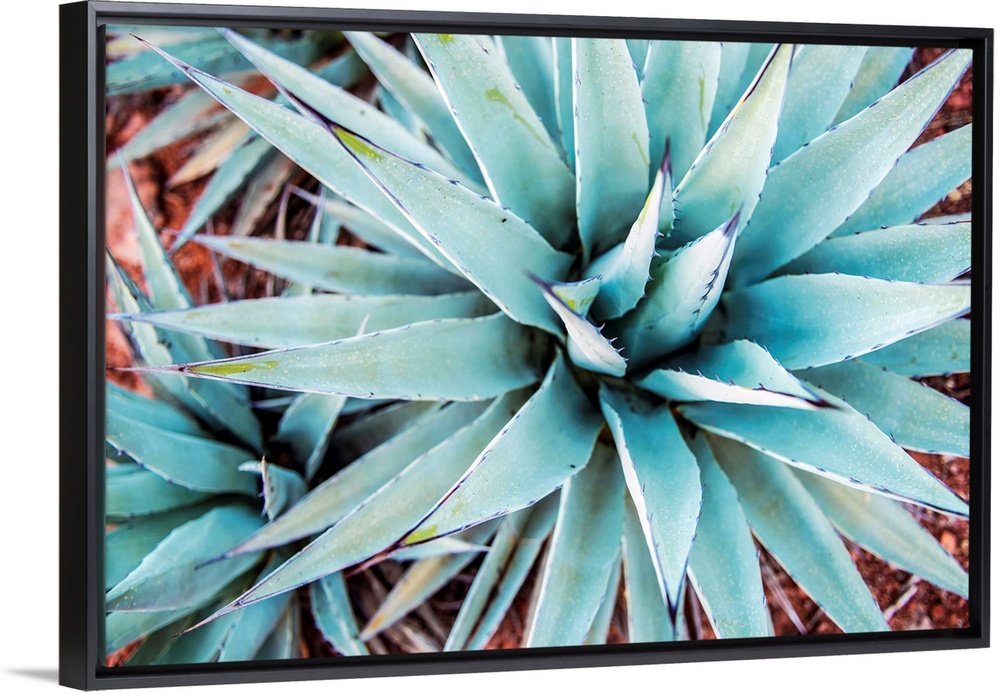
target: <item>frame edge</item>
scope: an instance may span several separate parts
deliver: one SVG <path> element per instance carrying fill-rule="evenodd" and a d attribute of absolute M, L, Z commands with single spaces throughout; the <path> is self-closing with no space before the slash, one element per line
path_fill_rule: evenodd
<path fill-rule="evenodd" d="M 60 53 L 59 58 L 59 163 L 60 175 L 59 198 L 59 275 L 59 372 L 60 376 L 59 431 L 60 504 L 59 525 L 59 684 L 78 689 L 92 689 L 96 683 L 94 670 L 96 638 L 91 625 L 96 619 L 90 579 L 94 575 L 96 539 L 92 535 L 95 508 L 91 436 L 95 404 L 92 398 L 92 360 L 96 338 L 93 332 L 93 250 L 98 215 L 96 182 L 92 176 L 96 154 L 96 94 L 94 54 L 96 14 L 90 2 L 76 2 L 59 6 Z M 85 105 L 85 122 L 81 124 L 81 104 Z"/>
<path fill-rule="evenodd" d="M 734 654 L 723 648 L 707 655 L 679 652 L 675 658 L 660 652 L 653 655 L 636 651 L 582 663 L 569 652 L 528 654 L 523 660 L 462 658 L 411 666 L 408 662 L 386 663 L 384 671 L 374 664 L 339 669 L 298 662 L 281 667 L 255 669 L 245 662 L 237 671 L 222 670 L 145 674 L 104 672 L 94 624 L 100 612 L 92 582 L 100 556 L 98 503 L 93 440 L 95 422 L 102 422 L 103 393 L 92 379 L 101 360 L 93 345 L 104 340 L 94 301 L 99 300 L 97 232 L 103 222 L 99 183 L 91 177 L 102 165 L 99 119 L 101 103 L 97 96 L 97 20 L 162 6 L 128 3 L 76 2 L 60 6 L 60 503 L 59 683 L 77 689 L 294 681 L 387 676 L 703 661 L 989 647 L 989 516 L 991 261 L 992 200 L 989 191 L 980 196 L 978 211 L 982 216 L 982 279 L 979 288 L 981 331 L 975 340 L 984 379 L 980 386 L 978 423 L 982 484 L 977 500 L 981 542 L 973 544 L 983 553 L 978 559 L 979 634 L 959 637 L 956 641 L 915 639 L 885 645 L 843 642 L 803 644 L 778 653 L 774 644 L 759 650 L 741 643 Z M 982 192 L 992 185 L 993 29 L 949 29 L 980 45 L 985 67 L 974 86 L 983 88 L 985 117 L 973 168 L 981 174 Z M 207 14 L 269 8 L 203 6 Z M 825 35 L 846 31 L 851 25 L 811 25 Z M 387 11 L 377 21 L 394 22 L 409 12 Z M 419 12 L 417 16 L 430 22 L 454 13 Z M 582 18 L 538 15 L 539 23 Z M 80 105 L 87 115 L 86 132 L 81 134 Z M 478 23 L 505 15 L 473 15 Z M 350 10 L 314 9 L 324 16 Z M 698 28 L 697 21 L 679 24 L 682 29 Z M 196 6 L 178 4 L 179 11 L 191 12 Z M 85 452 L 85 467 L 80 462 L 81 441 Z M 772 23 L 751 23 L 759 31 Z M 802 25 L 783 24 L 790 31 Z M 884 32 L 894 27 L 877 27 Z"/>

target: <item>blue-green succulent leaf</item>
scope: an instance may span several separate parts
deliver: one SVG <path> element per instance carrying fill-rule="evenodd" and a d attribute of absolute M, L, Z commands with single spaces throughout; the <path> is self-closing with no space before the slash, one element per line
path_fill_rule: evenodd
<path fill-rule="evenodd" d="M 970 414 L 968 406 L 931 388 L 893 372 L 854 360 L 797 373 L 800 377 L 822 390 L 844 400 L 858 411 L 866 414 L 872 422 L 902 447 L 911 450 L 968 457 L 970 444 Z"/>
<path fill-rule="evenodd" d="M 351 462 L 412 426 L 418 424 L 424 416 L 430 416 L 446 403 L 429 401 L 401 401 L 377 409 L 340 426 L 335 429 L 331 437 L 330 449 L 341 463 Z M 366 404 L 383 405 L 386 401 L 358 399 L 349 399 L 344 408 L 344 414 L 357 414 L 356 407 Z"/>
<path fill-rule="evenodd" d="M 671 156 L 668 152 L 657 172 L 646 202 L 632 226 L 625 241 L 611 249 L 595 260 L 583 274 L 593 277 L 600 276 L 599 292 L 594 303 L 594 316 L 599 319 L 618 318 L 634 308 L 645 295 L 645 288 L 650 276 L 650 267 L 656 253 L 656 241 L 659 234 L 661 205 L 666 191 L 671 187 Z"/>
<path fill-rule="evenodd" d="M 675 636 L 672 619 L 663 597 L 663 585 L 657 574 L 636 509 L 629 496 L 626 501 L 622 546 L 622 556 L 624 568 L 628 639 L 630 643 L 674 641 Z"/>
<path fill-rule="evenodd" d="M 290 599 L 288 606 L 281 615 L 275 628 L 271 635 L 255 656 L 255 660 L 280 660 L 297 658 L 301 657 L 301 628 L 299 600 L 294 594 Z"/>
<path fill-rule="evenodd" d="M 865 363 L 889 369 L 904 376 L 916 377 L 932 375 L 939 375 L 971 371 L 971 320 L 953 320 L 907 338 L 865 355 L 861 358 Z"/>
<path fill-rule="evenodd" d="M 479 569 L 464 599 L 450 631 L 443 651 L 463 650 L 468 640 L 486 608 L 495 588 L 502 577 L 536 507 L 530 507 L 504 517 L 501 522 Z M 436 544 L 455 536 L 447 536 L 423 545 L 415 545 L 412 549 Z"/>
<path fill-rule="evenodd" d="M 314 476 L 323 460 L 328 447 L 330 435 L 346 403 L 347 397 L 306 393 L 297 397 L 284 413 L 279 423 L 275 440 L 289 445 L 296 461 L 302 468 L 306 480 L 311 480 Z"/>
<path fill-rule="evenodd" d="M 105 440 L 104 448 L 105 462 L 112 465 L 106 465 L 106 470 L 116 472 L 131 465 L 134 465 L 135 461 L 126 453 L 117 449 Z"/>
<path fill-rule="evenodd" d="M 205 513 L 208 509 L 203 504 L 154 515 L 128 522 L 115 528 L 107 533 L 105 544 L 105 560 L 104 571 L 105 589 L 109 590 L 136 568 L 145 556 L 159 544 L 168 534 L 181 525 Z"/>
<path fill-rule="evenodd" d="M 629 225 L 637 211 L 642 209 L 650 178 L 649 134 L 642 95 L 630 54 L 623 39 L 574 38 L 572 47 L 574 84 L 573 96 L 575 137 L 576 209 L 580 236 L 584 246 L 584 259 L 598 255 L 623 241 Z M 662 155 L 657 153 L 655 159 L 659 161 Z"/>
<path fill-rule="evenodd" d="M 767 175 L 793 53 L 793 45 L 783 45 L 776 49 L 725 121 L 697 157 L 674 191 L 676 214 L 671 237 L 687 243 L 724 225 L 733 216 L 740 212 L 739 234 L 753 213 Z"/>
<path fill-rule="evenodd" d="M 455 554 L 473 552 L 486 552 L 491 548 L 483 544 L 474 544 L 462 538 L 462 534 L 442 537 L 426 543 L 407 547 L 392 552 L 386 556 L 395 561 L 413 561 Z"/>
<path fill-rule="evenodd" d="M 571 169 L 575 170 L 575 139 L 573 88 L 572 45 L 572 39 L 568 37 L 552 37 L 553 44 L 554 65 L 553 76 L 558 120 L 563 154 Z"/>
<path fill-rule="evenodd" d="M 344 395 L 352 397 L 443 400 L 481 400 L 539 381 L 543 347 L 528 329 L 498 313 L 491 316 L 469 319 L 438 319 L 318 345 L 269 351 L 245 357 L 181 365 L 163 369 L 187 375 L 296 391 Z"/>
<path fill-rule="evenodd" d="M 848 551 L 821 509 L 787 466 L 774 458 L 731 441 L 712 438 L 712 448 L 720 466 L 736 489 L 742 507 L 754 532 L 765 547 L 826 614 L 846 632 L 873 632 L 890 630 L 882 612 L 855 566 Z"/>
<path fill-rule="evenodd" d="M 709 124 L 718 86 L 723 44 L 715 42 L 672 41 L 651 41 L 646 55 L 641 85 L 650 137 L 649 154 L 654 163 L 665 155 L 668 142 L 673 168 L 680 172 L 687 172 L 706 142 Z"/>
<path fill-rule="evenodd" d="M 486 648 L 488 642 L 500 625 L 525 581 L 554 526 L 559 506 L 560 492 L 555 492 L 531 507 L 528 511 L 531 515 L 514 551 L 494 592 L 492 601 L 486 609 L 474 632 L 466 645 L 464 650 L 480 650 Z"/>
<path fill-rule="evenodd" d="M 273 633 L 290 602 L 290 596 L 257 605 L 236 615 L 232 615 L 232 619 L 224 633 L 224 637 L 218 644 L 214 652 L 206 658 L 197 659 L 189 658 L 179 658 L 175 661 L 180 665 L 195 662 L 244 662 L 253 658 L 261 649 L 266 641 Z M 199 632 L 195 631 L 187 636 L 193 636 Z"/>
<path fill-rule="evenodd" d="M 387 253 L 408 258 L 424 257 L 421 251 L 387 225 L 364 210 L 345 201 L 327 194 L 327 189 L 323 189 L 323 195 L 317 195 L 293 186 L 292 191 L 305 200 L 323 209 L 325 215 L 331 216 L 367 244 Z"/>
<path fill-rule="evenodd" d="M 703 433 L 698 432 L 690 442 L 691 449 L 697 457 L 702 485 L 703 502 L 696 536 L 690 555 L 689 576 L 718 638 L 747 638 L 769 636 L 770 623 L 761 576 L 758 555 L 747 520 L 734 487 L 720 467 Z"/>
<path fill-rule="evenodd" d="M 176 625 L 177 631 L 173 631 L 171 635 L 187 627 L 191 623 L 184 618 L 195 612 L 201 605 L 180 610 L 156 612 L 113 612 L 106 615 L 105 620 L 105 646 L 106 653 L 111 654 L 169 625 Z"/>
<path fill-rule="evenodd" d="M 701 490 L 697 462 L 682 437 L 668 405 L 655 403 L 638 393 L 603 385 L 600 391 L 601 408 L 616 445 L 628 491 L 635 506 L 660 587 L 661 596 L 673 615 L 679 608 L 684 576 L 701 506 Z"/>
<path fill-rule="evenodd" d="M 833 122 L 840 123 L 854 116 L 891 90 L 897 83 L 913 55 L 913 48 L 888 46 L 869 46 L 862 60 L 850 90 L 839 110 Z"/>
<path fill-rule="evenodd" d="M 600 441 L 593 449 L 593 457 L 583 470 L 563 484 L 558 514 L 549 551 L 540 576 L 540 589 L 536 607 L 526 629 L 525 647 L 583 644 L 605 597 L 611 572 L 618 569 L 624 513 L 624 484 L 618 457 L 613 446 Z"/>
<path fill-rule="evenodd" d="M 610 573 L 604 596 L 584 641 L 584 645 L 599 645 L 607 643 L 611 622 L 617 603 L 618 594 L 622 576 L 622 570 L 621 549 L 619 549 L 617 557 L 613 563 L 613 567 Z"/>
<path fill-rule="evenodd" d="M 720 306 L 725 315 L 724 339 L 750 339 L 762 345 L 787 369 L 798 369 L 820 366 L 863 355 L 964 314 L 969 310 L 971 301 L 970 287 L 966 284 L 927 285 L 835 274 L 778 277 L 753 286 L 723 294 Z"/>
<path fill-rule="evenodd" d="M 733 439 L 796 467 L 834 479 L 839 482 L 959 516 L 968 516 L 968 505 L 905 452 L 863 415 L 831 397 L 837 408 L 813 411 L 705 402 L 679 406 L 683 416 L 701 428 L 719 436 Z M 839 445 L 831 446 L 830 441 L 836 441 Z"/>
<path fill-rule="evenodd" d="M 972 231 L 970 222 L 956 222 L 948 224 L 920 224 L 885 228 L 825 240 L 804 255 L 777 270 L 776 274 L 827 273 L 834 272 L 892 280 L 933 284 L 951 281 L 969 270 L 972 263 Z"/>
<path fill-rule="evenodd" d="M 626 345 L 631 368 L 640 368 L 692 342 L 706 322 L 720 299 L 732 258 L 740 216 L 739 211 L 719 228 L 699 238 L 674 252 L 661 264 L 653 269 L 647 297 L 632 311 L 609 326 L 611 334 L 621 337 Z"/>
<path fill-rule="evenodd" d="M 376 89 L 376 100 L 380 107 L 387 115 L 401 124 L 416 138 L 422 141 L 427 142 L 427 134 L 426 127 L 416 114 L 398 100 L 390 91 L 379 85 Z"/>
<path fill-rule="evenodd" d="M 744 340 L 738 340 L 724 345 L 699 347 L 696 351 L 676 357 L 637 381 L 636 385 L 674 401 L 710 401 L 811 409 L 829 406 L 778 363 L 760 345 Z"/>
<path fill-rule="evenodd" d="M 252 659 L 274 630 L 289 601 L 286 597 L 265 603 L 200 628 L 167 634 L 166 646 L 152 658 L 139 658 L 149 641 L 145 643 L 129 662 L 130 665 L 145 664 L 187 664 L 195 662 L 239 662 Z M 224 603 L 239 594 L 249 583 L 245 577 L 231 583 L 214 604 Z M 204 611 L 194 619 L 205 616 Z"/>
<path fill-rule="evenodd" d="M 336 57 L 320 65 L 313 65 L 311 69 L 326 81 L 338 86 L 347 88 L 353 86 L 370 75 L 368 67 L 358 53 L 352 50 L 345 50 Z M 258 41 L 258 45 L 267 46 Z"/>
<path fill-rule="evenodd" d="M 952 52 L 919 73 L 857 116 L 828 131 L 770 169 L 756 209 L 737 245 L 731 282 L 736 286 L 750 285 L 769 275 L 772 271 L 806 252 L 829 235 L 862 204 L 876 185 L 884 178 L 921 132 L 962 75 L 971 58 L 971 51 L 962 49 Z"/>
<path fill-rule="evenodd" d="M 432 77 L 415 62 L 372 34 L 364 32 L 344 32 L 346 36 L 360 56 L 378 78 L 380 84 L 401 103 L 420 119 L 434 137 L 462 169 L 476 181 L 483 180 L 477 161 L 448 108 Z"/>
<path fill-rule="evenodd" d="M 217 389 L 204 389 L 195 384 L 164 375 L 149 373 L 148 381 L 157 395 L 182 404 L 207 422 L 220 428 L 228 424 L 221 420 L 217 412 L 225 406 L 213 410 L 212 405 L 219 403 L 214 399 L 227 397 Z M 138 363 L 156 367 L 175 363 L 175 355 L 180 349 L 178 343 L 170 339 L 170 333 L 164 333 L 149 325 L 123 320 L 122 328 L 131 341 Z M 152 311 L 153 307 L 145 296 L 109 253 L 107 261 L 109 283 L 115 304 L 126 313 L 133 314 Z M 259 447 L 260 441 L 259 428 L 255 418 L 246 406 L 241 404 L 231 410 L 232 420 L 228 422 L 230 428 L 238 423 L 247 432 L 246 436 Z"/>
<path fill-rule="evenodd" d="M 287 508 L 292 507 L 306 493 L 306 482 L 298 472 L 278 465 L 269 463 L 263 457 L 260 462 L 248 461 L 240 465 L 239 469 L 245 472 L 259 474 L 262 482 L 264 504 L 263 513 L 270 522 L 277 517 Z"/>
<path fill-rule="evenodd" d="M 591 277 L 584 280 L 573 282 L 553 282 L 548 284 L 552 292 L 575 313 L 581 316 L 586 316 L 591 306 L 599 293 L 602 282 L 599 277 Z"/>
<path fill-rule="evenodd" d="M 751 44 L 732 42 L 721 42 L 720 68 L 716 96 L 711 106 L 711 115 L 708 133 L 714 134 L 729 115 L 745 90 L 748 84 L 742 81 L 749 55 Z"/>
<path fill-rule="evenodd" d="M 420 560 L 413 564 L 399 580 L 365 626 L 360 636 L 361 640 L 367 640 L 393 625 L 411 611 L 423 603 L 460 572 L 478 556 L 477 552 L 465 552 L 459 554 L 447 555 Z M 499 520 L 494 520 L 470 529 L 462 534 L 466 540 L 474 544 L 486 543 L 495 531 Z"/>
<path fill-rule="evenodd" d="M 423 164 L 447 176 L 463 180 L 465 185 L 472 187 L 477 186 L 432 147 L 412 135 L 405 127 L 367 102 L 295 63 L 281 57 L 261 46 L 230 30 L 220 30 L 225 38 L 286 94 L 293 103 L 298 99 L 330 120 L 335 121 L 407 159 Z"/>
<path fill-rule="evenodd" d="M 563 279 L 572 262 L 572 256 L 555 250 L 526 222 L 511 211 L 441 176 L 382 150 L 352 133 L 334 126 L 334 134 L 359 165 L 385 192 L 392 201 L 445 257 L 507 314 L 519 322 L 540 327 L 556 334 L 562 334 L 545 301 L 534 287 L 531 275 L 550 281 Z"/>
<path fill-rule="evenodd" d="M 275 348 L 315 344 L 356 336 L 363 326 L 369 333 L 440 318 L 471 318 L 483 316 L 495 311 L 495 307 L 477 291 L 432 296 L 392 295 L 313 294 L 290 297 L 275 297 L 211 304 L 182 311 L 164 311 L 121 316 L 122 320 L 144 322 L 168 330 L 192 333 L 219 340 L 258 347 Z"/>
<path fill-rule="evenodd" d="M 743 67 L 740 79 L 741 87 L 736 96 L 743 92 L 747 86 L 750 85 L 775 48 L 776 44 L 772 43 L 750 43 L 746 56 L 746 62 Z"/>
<path fill-rule="evenodd" d="M 469 289 L 469 285 L 461 278 L 425 260 L 395 257 L 390 255 L 347 246 L 330 246 L 326 244 L 258 238 L 239 238 L 219 236 L 199 236 L 194 239 L 200 244 L 225 255 L 246 262 L 292 281 L 307 284 L 326 291 L 368 294 L 409 294 L 432 295 Z"/>
<path fill-rule="evenodd" d="M 482 182 L 478 164 L 431 76 L 419 65 L 419 58 L 412 59 L 369 32 L 344 32 L 357 53 L 377 77 L 381 86 L 401 105 L 417 118 L 455 162 L 475 181 Z"/>
<path fill-rule="evenodd" d="M 797 50 L 788 80 L 786 99 L 782 111 L 773 156 L 773 161 L 780 161 L 827 130 L 833 123 L 838 110 L 852 86 L 853 81 L 867 49 L 862 46 L 806 45 Z"/>
<path fill-rule="evenodd" d="M 494 403 L 480 418 L 416 459 L 300 552 L 229 605 L 215 614 L 213 619 L 246 606 L 288 591 L 365 560 L 388 548 L 426 515 L 427 510 L 435 504 L 467 466 L 468 462 L 509 418 L 523 396 L 512 394 Z M 334 485 L 327 485 L 326 489 L 335 489 Z"/>
<path fill-rule="evenodd" d="M 163 400 L 148 398 L 135 392 L 117 386 L 110 382 L 106 382 L 106 407 L 108 411 L 139 421 L 162 430 L 195 436 L 204 436 L 204 432 L 197 422 L 184 412 Z"/>
<path fill-rule="evenodd" d="M 268 141 L 259 137 L 252 137 L 241 145 L 226 158 L 212 176 L 191 211 L 174 244 L 175 249 L 187 242 L 232 195 L 241 187 L 266 158 L 268 154 L 277 155 Z"/>
<path fill-rule="evenodd" d="M 452 267 L 429 242 L 423 238 L 370 180 L 356 175 L 356 164 L 350 155 L 336 146 L 327 125 L 294 112 L 268 99 L 256 96 L 180 62 L 165 53 L 160 53 L 168 60 L 172 61 L 196 83 L 255 130 L 289 158 L 320 181 L 328 188 L 387 224 L 431 259 L 443 267 Z"/>
<path fill-rule="evenodd" d="M 968 597 L 969 575 L 938 541 L 900 503 L 879 495 L 867 493 L 811 474 L 795 471 L 797 477 L 827 516 L 844 536 L 894 565 L 898 566 L 962 597 Z"/>
<path fill-rule="evenodd" d="M 187 308 L 191 306 L 191 299 L 161 245 L 157 233 L 150 220 L 139 197 L 127 165 L 122 160 L 122 171 L 129 194 L 135 231 L 142 255 L 144 273 L 148 288 L 148 297 L 153 307 L 159 309 L 168 309 Z"/>
<path fill-rule="evenodd" d="M 126 320 L 120 323 L 122 330 L 129 340 L 138 363 L 153 366 L 160 366 L 173 363 L 173 359 L 161 332 L 151 326 Z M 154 310 L 151 303 L 109 252 L 106 256 L 106 263 L 108 282 L 114 304 L 124 313 L 133 315 Z M 188 409 L 201 414 L 200 403 L 185 385 L 175 380 L 151 374 L 148 381 L 157 395 L 186 405 Z"/>
<path fill-rule="evenodd" d="M 927 217 L 919 221 L 919 223 L 931 225 L 942 225 L 963 222 L 971 222 L 971 212 L 964 212 L 947 215 L 936 215 L 932 217 Z"/>
<path fill-rule="evenodd" d="M 219 388 L 215 386 L 230 384 L 211 383 L 207 381 L 191 381 L 181 387 L 182 394 L 181 400 L 201 416 L 218 428 L 225 428 L 232 432 L 252 450 L 259 451 L 262 446 L 260 423 L 247 405 L 243 394 L 237 389 L 231 387 Z M 189 337 L 181 333 L 167 333 L 167 338 L 172 358 L 168 363 L 186 362 L 198 358 L 182 348 L 182 338 Z"/>
<path fill-rule="evenodd" d="M 150 51 L 141 51 L 110 64 L 107 69 L 106 86 L 108 96 L 151 90 L 183 82 L 182 75 L 169 64 L 165 63 Z M 171 50 L 178 60 L 194 64 L 209 72 L 217 74 L 248 70 L 251 66 L 230 44 L 220 37 L 214 36 L 171 45 Z M 304 34 L 302 38 L 290 41 L 286 38 L 261 41 L 270 49 L 295 62 L 305 64 L 317 57 L 322 50 L 320 33 Z"/>
<path fill-rule="evenodd" d="M 254 477 L 240 471 L 239 466 L 254 455 L 246 450 L 210 439 L 160 429 L 140 421 L 129 418 L 109 410 L 106 414 L 105 439 L 118 450 L 125 452 L 142 467 L 159 475 L 169 482 L 196 491 L 255 495 L 258 490 Z"/>
<path fill-rule="evenodd" d="M 525 623 L 529 625 L 534 622 L 541 596 L 543 585 L 541 578 L 541 574 L 544 570 L 544 566 L 548 563 L 553 544 L 550 533 L 549 538 L 544 547 L 539 565 L 534 572 L 534 579 L 528 588 L 527 593 L 527 607 L 525 617 Z M 527 634 L 526 632 L 521 635 L 520 642 L 523 648 L 527 642 Z M 559 489 L 557 496 L 561 499 L 563 490 Z M 558 510 L 556 516 L 558 519 Z"/>
<path fill-rule="evenodd" d="M 493 198 L 540 232 L 556 247 L 564 247 L 571 239 L 573 177 L 507 65 L 495 49 L 474 36 L 421 34 L 416 37 L 418 45 L 457 122 L 477 159 Z M 532 175 L 525 176 L 524 164 L 531 163 Z"/>
<path fill-rule="evenodd" d="M 539 36 L 508 36 L 496 36 L 497 45 L 503 49 L 506 60 L 516 81 L 521 87 L 527 99 L 547 130 L 553 143 L 559 143 L 561 139 L 556 102 L 554 66 L 554 51 L 551 37 Z"/>
<path fill-rule="evenodd" d="M 197 622 L 198 613 L 192 613 L 172 623 L 166 628 L 161 629 L 142 640 L 128 658 L 128 666 L 156 664 L 169 655 L 170 651 L 178 640 L 178 636 Z M 241 581 L 242 577 L 233 582 L 237 584 Z M 142 613 L 116 613 L 120 614 L 144 614 Z M 161 613 L 145 613 L 149 614 L 163 614 Z M 231 586 L 226 588 L 231 590 Z"/>
<path fill-rule="evenodd" d="M 641 78 L 643 74 L 648 54 L 651 47 L 651 41 L 647 39 L 626 39 L 626 43 L 628 50 L 633 62 L 634 67 Z"/>
<path fill-rule="evenodd" d="M 525 393 L 511 393 L 496 401 L 477 419 L 415 459 L 410 448 L 410 463 L 292 558 L 224 609 L 216 613 L 215 617 L 296 588 L 399 547 L 399 540 L 437 505 L 454 481 L 517 409 Z"/>
<path fill-rule="evenodd" d="M 330 435 L 347 401 L 346 397 L 338 395 L 320 395 L 316 393 L 304 393 L 295 399 L 282 416 L 275 439 L 290 446 L 294 457 L 305 473 L 306 480 L 312 479 L 323 460 L 330 441 Z"/>
<path fill-rule="evenodd" d="M 969 178 L 972 172 L 972 128 L 970 124 L 940 136 L 903 154 L 895 166 L 871 193 L 870 197 L 839 227 L 831 235 L 838 236 L 883 226 L 907 224 L 916 220 L 939 201 Z"/>
<path fill-rule="evenodd" d="M 310 600 L 313 617 L 325 640 L 341 655 L 369 655 L 369 649 L 359 637 L 359 628 L 350 601 L 343 575 L 339 572 L 327 576 L 311 584 L 310 589 Z M 266 601 L 262 604 L 267 604 L 272 601 Z"/>
<path fill-rule="evenodd" d="M 413 418 L 409 427 L 392 436 L 313 489 L 284 515 L 265 526 L 237 546 L 228 550 L 224 556 L 229 556 L 281 546 L 302 538 L 319 533 L 334 525 L 361 506 L 363 502 L 399 476 L 417 459 L 467 425 L 487 407 L 485 403 L 456 403 Z M 396 538 L 392 537 L 375 550 L 381 549 Z M 451 480 L 442 483 L 447 487 Z"/>
<path fill-rule="evenodd" d="M 540 388 L 482 450 L 440 503 L 405 540 L 408 545 L 426 541 L 529 506 L 551 493 L 586 466 L 602 423 L 600 415 L 580 388 L 560 353 L 553 363 Z M 534 464 L 526 468 L 524 460 L 533 460 Z"/>
<path fill-rule="evenodd" d="M 211 496 L 209 492 L 199 492 L 168 482 L 158 474 L 133 466 L 135 470 L 126 474 L 108 475 L 105 488 L 105 513 L 109 522 L 147 516 L 179 508 L 191 506 Z"/>
<path fill-rule="evenodd" d="M 108 252 L 105 256 L 108 283 L 113 303 L 122 312 L 128 314 L 138 314 L 144 311 L 154 311 L 149 300 L 112 255 Z M 171 363 L 171 357 L 165 345 L 160 342 L 157 331 L 150 326 L 137 325 L 125 320 L 122 324 L 122 330 L 131 342 L 136 353 L 137 360 L 154 365 Z M 182 389 L 178 387 L 169 390 L 175 398 L 180 399 L 179 393 Z M 154 387 L 160 385 L 154 380 Z"/>
<path fill-rule="evenodd" d="M 143 257 L 144 270 L 150 293 L 148 308 L 163 309 L 185 309 L 191 307 L 191 300 L 178 275 L 160 243 L 156 233 L 141 203 L 126 167 L 125 180 L 129 190 L 135 227 Z M 179 388 L 174 386 L 170 389 L 186 404 L 220 428 L 226 428 L 256 449 L 261 447 L 262 442 L 259 424 L 247 408 L 245 392 L 232 385 L 206 384 Z M 209 360 L 221 356 L 221 352 L 200 336 L 177 334 L 157 335 L 156 331 L 144 330 L 140 328 L 135 336 L 145 344 L 141 351 L 154 367 L 176 362 Z M 132 304 L 124 310 L 143 308 L 144 296 L 129 282 L 126 290 L 119 289 L 116 298 Z M 131 302 L 126 301 L 125 293 L 131 294 Z"/>
<path fill-rule="evenodd" d="M 601 328 L 593 324 L 586 318 L 578 314 L 562 299 L 556 294 L 548 283 L 538 280 L 539 288 L 548 303 L 558 316 L 566 329 L 567 341 L 567 352 L 572 362 L 578 366 L 599 373 L 620 377 L 625 374 L 626 362 L 609 340 L 601 334 Z"/>
<path fill-rule="evenodd" d="M 231 504 L 217 507 L 174 530 L 124 579 L 106 594 L 105 605 L 108 611 L 126 611 L 151 612 L 182 609 L 200 603 L 216 594 L 220 587 L 257 563 L 258 555 L 254 554 L 198 567 L 203 562 L 209 560 L 257 529 L 263 523 L 258 515 L 247 506 Z"/>

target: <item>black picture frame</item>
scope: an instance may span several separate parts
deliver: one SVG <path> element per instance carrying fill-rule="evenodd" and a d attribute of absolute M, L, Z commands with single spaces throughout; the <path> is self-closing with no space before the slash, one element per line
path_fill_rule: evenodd
<path fill-rule="evenodd" d="M 100 666 L 101 570 L 103 412 L 103 211 L 103 60 L 100 26 L 106 22 L 167 23 L 194 25 L 286 26 L 296 28 L 349 24 L 357 29 L 432 29 L 471 33 L 525 33 L 537 31 L 559 35 L 628 35 L 701 39 L 735 37 L 752 41 L 788 37 L 810 42 L 899 43 L 973 48 L 974 60 L 973 176 L 978 190 L 992 191 L 992 108 L 993 30 L 985 29 L 773 23 L 393 11 L 94 2 L 78 2 L 60 6 L 60 683 L 81 689 L 310 680 L 381 676 L 769 658 L 777 657 L 981 648 L 989 645 L 990 401 L 992 198 L 988 191 L 973 198 L 973 365 L 983 382 L 972 389 L 972 440 L 969 627 L 963 630 L 769 639 L 765 642 L 725 641 L 664 646 L 638 645 L 444 655 L 381 656 L 376 659 L 258 664 L 111 669 Z M 86 128 L 81 130 L 81 112 L 86 116 Z"/>

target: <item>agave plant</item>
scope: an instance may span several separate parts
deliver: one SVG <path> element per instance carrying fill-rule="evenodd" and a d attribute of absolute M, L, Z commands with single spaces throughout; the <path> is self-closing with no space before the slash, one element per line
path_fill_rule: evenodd
<path fill-rule="evenodd" d="M 914 516 L 913 509 L 966 517 L 967 503 L 919 464 L 907 451 L 969 456 L 969 408 L 916 379 L 969 370 L 971 227 L 968 217 L 924 219 L 926 211 L 970 176 L 970 126 L 911 147 L 969 66 L 970 53 L 953 50 L 897 86 L 911 49 L 415 34 L 411 55 L 368 33 L 345 33 L 388 97 L 383 111 L 242 35 L 220 32 L 276 86 L 283 100 L 256 97 L 157 48 L 162 56 L 324 186 L 320 194 L 301 192 L 318 210 L 309 241 L 194 235 L 190 240 L 289 281 L 283 295 L 193 307 L 134 195 L 148 294 L 111 266 L 116 302 L 156 401 L 113 390 L 108 395 L 108 519 L 130 522 L 108 536 L 108 651 L 147 636 L 131 662 L 150 663 L 289 655 L 299 596 L 308 595 L 316 625 L 338 653 L 358 654 L 474 561 L 479 568 L 442 640 L 446 650 L 484 648 L 523 587 L 531 592 L 524 647 L 603 643 L 622 592 L 630 642 L 693 638 L 698 605 L 719 638 L 772 635 L 758 548 L 762 547 L 844 632 L 878 632 L 890 627 L 846 548 L 845 539 L 949 591 L 966 596 L 968 575 Z M 406 567 L 388 594 L 367 606 L 347 592 L 344 579 L 387 564 Z M 366 242 L 366 249 L 331 244 L 340 223 Z M 215 340 L 259 349 L 223 358 Z M 435 636 L 409 631 L 414 648 L 435 647 Z M 346 464 L 327 477 L 331 458 Z"/>

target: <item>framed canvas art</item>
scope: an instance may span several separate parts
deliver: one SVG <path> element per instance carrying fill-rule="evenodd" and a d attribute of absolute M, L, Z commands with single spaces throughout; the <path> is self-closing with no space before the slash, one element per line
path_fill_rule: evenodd
<path fill-rule="evenodd" d="M 988 644 L 988 587 L 992 30 L 239 6 L 86 2 L 61 6 L 61 401 L 61 681 L 78 688 L 271 681 L 980 647 Z"/>

